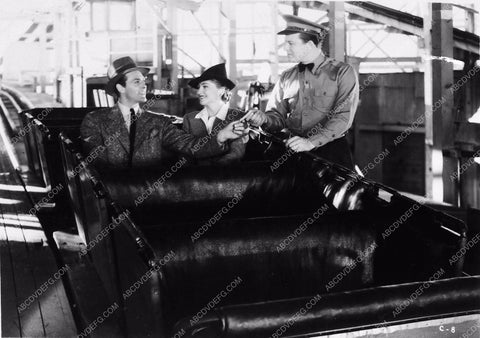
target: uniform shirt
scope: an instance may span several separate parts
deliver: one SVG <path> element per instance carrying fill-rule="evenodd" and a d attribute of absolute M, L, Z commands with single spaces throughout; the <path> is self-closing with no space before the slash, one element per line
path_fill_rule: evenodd
<path fill-rule="evenodd" d="M 128 107 L 119 102 L 118 101 L 118 105 L 120 109 L 120 110 L 125 121 L 126 126 L 128 131 L 130 132 L 130 127 L 131 123 L 130 118 L 131 120 L 131 114 L 130 109 L 133 108 L 138 119 L 139 108 L 139 104 L 138 103 L 132 106 L 133 107 Z"/>
<path fill-rule="evenodd" d="M 354 70 L 350 65 L 320 55 L 315 61 L 311 72 L 307 67 L 304 72 L 300 72 L 297 65 L 283 72 L 275 86 L 268 102 L 266 111 L 267 121 L 264 126 L 267 130 L 276 131 L 287 128 L 294 134 L 309 139 L 316 148 L 345 135 L 346 131 L 351 127 L 358 102 L 359 91 L 358 80 Z"/>

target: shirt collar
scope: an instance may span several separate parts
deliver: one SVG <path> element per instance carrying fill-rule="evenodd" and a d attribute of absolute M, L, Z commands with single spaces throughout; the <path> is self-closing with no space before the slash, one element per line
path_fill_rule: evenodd
<path fill-rule="evenodd" d="M 312 70 L 312 73 L 316 71 L 317 69 L 327 61 L 327 57 L 325 55 L 321 54 L 313 61 L 314 65 L 314 66 Z"/>
<path fill-rule="evenodd" d="M 138 114 L 140 107 L 139 108 L 139 103 L 134 104 L 132 107 L 129 107 L 119 102 L 118 101 L 118 106 L 124 117 L 129 116 L 130 116 L 130 109 L 133 108 L 136 114 Z"/>
<path fill-rule="evenodd" d="M 218 112 L 214 117 L 219 119 L 223 121 L 225 120 L 228 110 L 228 106 L 226 103 L 222 105 Z M 209 119 L 208 113 L 206 108 L 203 108 L 200 112 L 195 115 L 195 118 L 204 120 L 205 121 Z"/>
<path fill-rule="evenodd" d="M 313 67 L 311 71 L 312 73 L 316 73 L 314 72 L 327 61 L 327 57 L 325 55 L 321 54 L 320 54 L 311 62 L 309 63 L 313 63 Z"/>

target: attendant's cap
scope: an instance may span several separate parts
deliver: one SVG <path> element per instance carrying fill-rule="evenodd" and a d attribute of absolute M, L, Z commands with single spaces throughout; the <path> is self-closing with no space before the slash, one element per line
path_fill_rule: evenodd
<path fill-rule="evenodd" d="M 326 27 L 316 23 L 309 21 L 297 16 L 285 14 L 286 15 L 282 15 L 285 20 L 288 26 L 283 30 L 277 33 L 279 35 L 288 35 L 296 33 L 304 33 L 316 36 L 322 38 L 326 35 L 329 29 Z"/>
<path fill-rule="evenodd" d="M 107 75 L 108 81 L 106 86 L 106 90 L 107 94 L 114 95 L 115 93 L 115 86 L 123 75 L 136 70 L 140 71 L 144 76 L 148 74 L 150 68 L 142 67 L 138 67 L 131 57 L 127 56 L 114 60 L 112 64 L 107 71 Z"/>
<path fill-rule="evenodd" d="M 201 82 L 208 80 L 217 80 L 221 85 L 226 87 L 231 90 L 235 87 L 235 84 L 227 77 L 225 63 L 221 63 L 223 64 L 218 64 L 209 68 L 203 72 L 200 76 L 189 81 L 188 85 L 194 88 L 198 89 Z"/>

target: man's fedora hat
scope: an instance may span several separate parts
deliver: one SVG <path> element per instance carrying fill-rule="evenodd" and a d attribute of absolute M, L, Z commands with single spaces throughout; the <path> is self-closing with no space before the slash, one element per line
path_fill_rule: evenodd
<path fill-rule="evenodd" d="M 107 94 L 114 95 L 115 93 L 115 86 L 121 77 L 126 74 L 130 72 L 138 70 L 145 76 L 149 72 L 149 68 L 143 67 L 138 67 L 131 57 L 127 56 L 114 60 L 112 64 L 107 71 L 107 75 L 108 81 L 106 86 L 106 90 Z"/>
<path fill-rule="evenodd" d="M 189 81 L 188 85 L 194 88 L 198 89 L 201 82 L 208 80 L 212 80 L 213 79 L 219 81 L 221 85 L 226 87 L 231 90 L 235 87 L 235 84 L 227 77 L 225 63 L 221 63 L 223 64 L 218 64 L 209 68 L 203 72 L 200 76 Z"/>
<path fill-rule="evenodd" d="M 311 22 L 297 16 L 285 14 L 286 15 L 282 15 L 285 20 L 288 26 L 283 30 L 277 33 L 279 35 L 288 35 L 296 33 L 304 33 L 317 36 L 321 38 L 325 37 L 328 32 L 328 28 L 319 24 Z"/>

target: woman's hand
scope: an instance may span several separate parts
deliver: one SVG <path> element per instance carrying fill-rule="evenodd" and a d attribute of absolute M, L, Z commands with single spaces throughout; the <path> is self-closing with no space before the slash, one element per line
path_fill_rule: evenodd
<path fill-rule="evenodd" d="M 237 139 L 243 136 L 247 135 L 248 131 L 246 128 L 244 123 L 240 121 L 235 121 L 230 123 L 225 127 L 218 132 L 217 136 L 217 140 L 219 143 L 223 143 L 227 141 L 228 140 L 232 140 Z"/>

